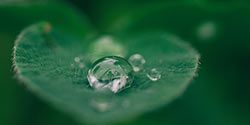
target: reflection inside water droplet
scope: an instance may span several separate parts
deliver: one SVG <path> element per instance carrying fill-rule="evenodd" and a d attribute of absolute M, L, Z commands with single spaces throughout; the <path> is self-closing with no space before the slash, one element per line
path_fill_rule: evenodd
<path fill-rule="evenodd" d="M 143 66 L 146 62 L 143 56 L 139 54 L 135 54 L 131 56 L 130 55 L 129 60 L 130 64 L 133 66 L 133 70 L 136 72 L 137 72 L 143 69 Z"/>
<path fill-rule="evenodd" d="M 151 69 L 147 74 L 147 77 L 152 81 L 156 81 L 160 79 L 161 77 L 161 73 L 155 68 Z"/>
<path fill-rule="evenodd" d="M 114 56 L 109 56 L 100 59 L 95 62 L 92 67 L 88 72 L 88 79 L 90 86 L 96 89 L 97 90 L 103 90 L 108 89 L 112 91 L 114 93 L 116 93 L 126 88 L 130 87 L 133 81 L 132 71 L 133 73 L 132 67 L 126 60 L 120 57 Z"/>

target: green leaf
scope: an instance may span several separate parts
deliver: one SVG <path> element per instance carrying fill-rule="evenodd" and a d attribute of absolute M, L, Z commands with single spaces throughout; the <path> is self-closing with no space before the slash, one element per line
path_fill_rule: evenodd
<path fill-rule="evenodd" d="M 55 28 L 51 28 L 51 25 L 47 23 L 41 23 L 30 26 L 19 35 L 14 48 L 14 65 L 18 79 L 22 81 L 27 87 L 42 98 L 53 104 L 57 108 L 70 114 L 81 121 L 94 122 L 111 122 L 124 120 L 133 118 L 139 115 L 167 104 L 183 93 L 190 82 L 195 75 L 198 66 L 199 54 L 190 47 L 175 36 L 160 32 L 152 32 L 129 35 L 111 36 L 101 36 L 94 39 L 79 39 L 73 35 Z M 154 82 L 149 80 L 144 73 L 138 73 L 131 87 L 121 92 L 116 94 L 105 92 L 99 92 L 95 91 L 89 87 L 87 79 L 87 71 L 90 66 L 92 57 L 97 55 L 91 53 L 94 46 L 98 46 L 102 43 L 104 47 L 111 46 L 112 41 L 122 51 L 114 49 L 114 55 L 118 54 L 123 55 L 126 59 L 131 55 L 137 53 L 141 54 L 146 59 L 145 71 L 155 68 L 161 73 L 162 78 Z M 75 57 L 81 57 L 82 62 L 85 66 L 79 64 L 74 61 Z M 112 54 L 113 48 L 108 47 L 107 53 Z M 104 44 L 108 40 L 110 44 Z M 104 54 L 107 50 L 103 49 Z"/>

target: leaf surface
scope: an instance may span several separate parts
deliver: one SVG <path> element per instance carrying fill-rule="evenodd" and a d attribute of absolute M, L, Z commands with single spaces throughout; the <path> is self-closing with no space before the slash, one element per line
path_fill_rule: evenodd
<path fill-rule="evenodd" d="M 176 37 L 162 32 L 150 32 L 137 34 L 114 36 L 101 36 L 94 39 L 80 39 L 69 32 L 65 32 L 51 26 L 49 23 L 43 22 L 31 26 L 27 28 L 19 35 L 14 48 L 14 65 L 18 78 L 29 88 L 35 93 L 58 108 L 69 113 L 74 117 L 82 121 L 92 122 L 108 122 L 119 121 L 132 118 L 141 114 L 155 109 L 161 106 L 168 104 L 181 94 L 186 88 L 195 75 L 198 66 L 199 54 L 186 44 Z M 106 49 L 101 51 L 110 55 L 121 55 L 127 59 L 134 54 L 140 54 L 145 58 L 146 62 L 144 69 L 146 73 L 155 67 L 161 74 L 161 79 L 154 81 L 149 80 L 144 72 L 136 73 L 133 85 L 129 88 L 116 94 L 105 92 L 99 92 L 92 89 L 89 85 L 87 79 L 87 72 L 96 54 L 92 52 L 101 45 Z M 118 50 L 108 46 L 114 45 L 120 49 Z M 75 61 L 76 57 L 80 58 L 81 62 Z"/>

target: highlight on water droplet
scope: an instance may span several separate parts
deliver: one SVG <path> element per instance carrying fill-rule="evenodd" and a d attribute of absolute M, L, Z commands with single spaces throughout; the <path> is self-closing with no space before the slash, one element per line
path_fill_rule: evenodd
<path fill-rule="evenodd" d="M 161 73 L 155 68 L 152 69 L 148 72 L 146 76 L 152 81 L 156 81 L 160 79 L 161 77 Z"/>
<path fill-rule="evenodd" d="M 124 58 L 116 56 L 108 56 L 97 60 L 88 71 L 88 79 L 90 86 L 97 90 L 103 90 L 108 89 L 114 93 L 116 93 L 129 87 L 130 87 L 133 81 L 133 72 L 132 67 Z"/>
<path fill-rule="evenodd" d="M 143 67 L 146 62 L 143 56 L 139 54 L 135 54 L 129 57 L 129 61 L 132 66 L 134 71 L 137 72 L 143 69 Z"/>

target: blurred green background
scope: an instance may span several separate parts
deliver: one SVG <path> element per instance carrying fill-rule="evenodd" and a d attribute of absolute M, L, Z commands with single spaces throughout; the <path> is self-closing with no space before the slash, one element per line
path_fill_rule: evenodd
<path fill-rule="evenodd" d="M 56 110 L 47 103 L 41 100 L 28 91 L 21 83 L 15 80 L 11 60 L 14 41 L 22 29 L 31 24 L 43 20 L 47 20 L 54 24 L 73 32 L 80 34 L 83 30 L 93 29 L 93 32 L 97 31 L 106 34 L 113 32 L 117 33 L 130 32 L 137 32 L 149 30 L 161 30 L 175 34 L 184 40 L 189 41 L 191 45 L 198 50 L 201 55 L 201 62 L 198 75 L 193 81 L 183 95 L 169 105 L 152 112 L 148 113 L 133 120 L 117 124 L 156 124 L 179 125 L 185 124 L 196 125 L 250 125 L 250 12 L 250 3 L 246 0 L 157 0 L 76 0 L 60 1 L 49 3 L 45 1 L 17 0 L 1 0 L 0 5 L 0 75 L 1 80 L 0 85 L 0 125 L 51 125 L 58 124 L 62 125 L 79 124 L 67 115 Z M 79 19 L 85 19 L 94 25 L 92 28 L 82 25 Z"/>

